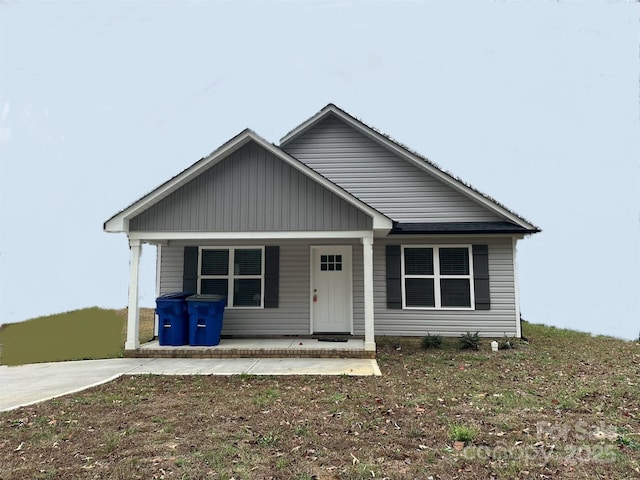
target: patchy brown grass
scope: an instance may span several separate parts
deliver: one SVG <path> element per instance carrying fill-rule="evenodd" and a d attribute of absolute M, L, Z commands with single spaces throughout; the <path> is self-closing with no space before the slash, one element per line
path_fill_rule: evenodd
<path fill-rule="evenodd" d="M 144 343 L 148 342 L 154 338 L 155 314 L 155 309 L 151 308 L 140 308 L 139 331 L 139 339 L 140 343 Z M 124 345 L 126 341 L 127 331 L 127 323 L 126 323 L 128 312 L 128 308 L 116 310 L 114 311 L 120 317 L 124 319 L 124 326 L 122 332 L 122 347 L 124 350 Z"/>
<path fill-rule="evenodd" d="M 479 351 L 459 351 L 454 340 L 445 341 L 442 350 L 421 350 L 420 339 L 378 339 L 382 377 L 304 377 L 206 376 L 180 377 L 146 376 L 128 377 L 82 392 L 0 415 L 0 478 L 131 479 L 358 479 L 379 478 L 400 479 L 627 478 L 640 477 L 640 413 L 638 401 L 640 362 L 639 344 L 525 323 L 525 333 L 532 343 L 493 354 L 484 340 Z M 462 433 L 468 440 L 465 446 L 454 444 L 455 436 Z"/>

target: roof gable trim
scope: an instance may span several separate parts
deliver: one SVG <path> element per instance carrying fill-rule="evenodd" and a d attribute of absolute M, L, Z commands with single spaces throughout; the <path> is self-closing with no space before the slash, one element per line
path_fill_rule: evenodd
<path fill-rule="evenodd" d="M 129 220 L 163 199 L 194 178 L 248 143 L 252 141 L 323 186 L 332 192 L 372 217 L 374 229 L 390 230 L 392 226 L 392 220 L 352 195 L 317 172 L 285 152 L 278 147 L 268 142 L 251 130 L 245 129 L 206 157 L 202 158 L 183 171 L 132 204 L 106 221 L 103 229 L 108 232 L 129 232 Z"/>

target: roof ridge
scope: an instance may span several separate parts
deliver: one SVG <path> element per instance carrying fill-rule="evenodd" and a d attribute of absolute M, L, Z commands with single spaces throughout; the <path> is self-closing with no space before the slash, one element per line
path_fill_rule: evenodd
<path fill-rule="evenodd" d="M 319 111 L 308 119 L 301 123 L 282 137 L 280 146 L 282 147 L 283 139 L 287 143 L 298 135 L 290 139 L 286 138 L 307 123 L 311 124 L 315 123 L 328 114 L 334 113 L 335 110 L 351 119 L 358 124 L 383 138 L 405 152 L 444 174 L 452 180 L 471 190 L 475 193 L 531 226 L 538 232 L 540 228 L 502 203 L 489 195 L 479 190 L 469 183 L 458 176 L 440 166 L 425 156 L 396 140 L 388 134 L 369 124 L 363 120 L 351 114 L 333 103 L 329 103 Z M 303 132 L 305 126 L 298 134 Z"/>

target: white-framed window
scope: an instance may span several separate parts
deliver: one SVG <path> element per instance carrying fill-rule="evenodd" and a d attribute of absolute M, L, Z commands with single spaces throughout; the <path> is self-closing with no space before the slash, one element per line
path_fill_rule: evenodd
<path fill-rule="evenodd" d="M 198 294 L 219 294 L 227 297 L 226 308 L 264 308 L 264 247 L 246 247 L 200 247 L 198 258 Z"/>
<path fill-rule="evenodd" d="M 402 307 L 406 309 L 472 309 L 474 304 L 473 260 L 471 245 L 442 246 L 438 245 L 408 245 L 402 247 L 401 271 L 402 277 Z"/>

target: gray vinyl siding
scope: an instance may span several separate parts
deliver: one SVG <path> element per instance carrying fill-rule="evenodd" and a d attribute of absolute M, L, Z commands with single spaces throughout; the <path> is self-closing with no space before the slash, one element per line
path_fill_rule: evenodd
<path fill-rule="evenodd" d="M 466 332 L 478 332 L 483 336 L 499 337 L 516 335 L 517 325 L 511 238 L 449 238 L 434 240 L 416 239 L 376 239 L 374 245 L 374 297 L 375 335 L 423 336 L 428 332 L 445 336 L 458 336 Z M 463 310 L 391 310 L 386 307 L 386 279 L 385 248 L 386 244 L 425 244 L 452 245 L 458 243 L 488 245 L 491 301 L 491 309 L 487 311 Z M 223 335 L 306 335 L 310 334 L 309 303 L 310 265 L 310 245 L 334 244 L 352 245 L 353 265 L 353 326 L 355 335 L 364 335 L 364 297 L 362 244 L 352 241 L 304 241 L 282 240 L 271 244 L 280 246 L 280 289 L 279 308 L 269 309 L 229 309 L 225 310 Z M 183 259 L 183 245 L 173 245 L 161 248 L 160 294 L 182 291 Z M 238 241 L 223 246 L 257 245 L 255 242 Z M 217 245 L 208 241 L 207 246 Z"/>
<path fill-rule="evenodd" d="M 222 335 L 308 335 L 310 331 L 310 252 L 311 245 L 333 244 L 352 245 L 353 257 L 353 309 L 355 334 L 364 335 L 364 311 L 362 264 L 362 244 L 351 241 L 336 241 L 332 242 L 314 241 L 289 241 L 282 240 L 271 244 L 280 246 L 280 282 L 279 307 L 268 309 L 225 309 Z M 183 253 L 184 245 L 173 245 L 162 247 L 160 290 L 160 294 L 182 290 Z M 258 245 L 254 242 L 239 242 L 225 243 L 224 246 Z M 206 246 L 213 246 L 217 243 L 207 242 Z"/>
<path fill-rule="evenodd" d="M 178 231 L 185 232 L 208 231 L 314 231 L 331 230 L 366 230 L 372 228 L 372 218 L 368 215 L 263 148 L 254 142 L 250 142 L 197 177 L 148 209 L 130 220 L 129 231 Z"/>
<path fill-rule="evenodd" d="M 394 220 L 402 222 L 443 222 L 492 221 L 504 220 L 469 198 L 376 142 L 334 116 L 330 116 L 286 145 L 283 149 L 366 203 Z"/>
<path fill-rule="evenodd" d="M 184 249 L 162 246 L 159 250 L 160 260 L 159 295 L 170 293 L 183 291 Z"/>
<path fill-rule="evenodd" d="M 375 329 L 376 335 L 392 335 L 421 336 L 427 333 L 457 337 L 466 332 L 478 332 L 482 336 L 498 337 L 516 335 L 517 322 L 515 294 L 512 242 L 511 238 L 497 238 L 493 239 L 481 238 L 443 238 L 436 240 L 392 239 L 376 240 L 374 247 L 374 297 Z M 488 244 L 489 272 L 491 306 L 490 310 L 411 310 L 387 309 L 385 284 L 386 280 L 386 265 L 385 248 L 386 244 L 406 245 L 410 244 L 435 245 L 447 245 L 456 243 L 473 244 Z"/>

